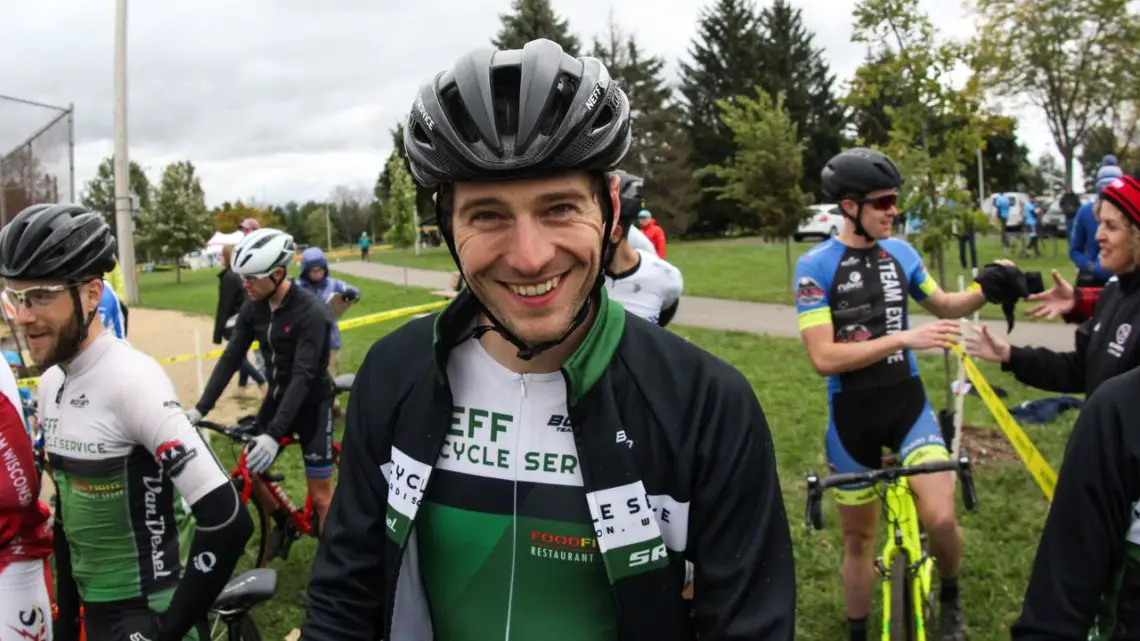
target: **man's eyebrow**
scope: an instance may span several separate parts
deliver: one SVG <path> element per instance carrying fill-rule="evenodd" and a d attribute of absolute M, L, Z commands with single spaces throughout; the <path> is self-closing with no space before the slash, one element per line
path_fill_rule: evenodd
<path fill-rule="evenodd" d="M 574 189 L 544 193 L 534 199 L 538 202 L 545 203 L 570 200 L 579 201 L 589 199 L 591 195 L 580 190 L 572 190 Z"/>
<path fill-rule="evenodd" d="M 477 198 L 461 203 L 460 207 L 458 208 L 461 213 L 479 207 L 489 207 L 504 206 L 507 204 L 501 199 L 494 196 L 487 196 Z"/>

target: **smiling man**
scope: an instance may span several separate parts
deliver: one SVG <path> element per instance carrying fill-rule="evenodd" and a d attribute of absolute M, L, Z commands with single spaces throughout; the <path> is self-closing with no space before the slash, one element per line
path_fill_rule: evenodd
<path fill-rule="evenodd" d="M 471 52 L 423 85 L 408 118 L 404 142 L 416 181 L 436 191 L 441 232 L 468 285 L 441 314 L 412 321 L 373 345 L 360 370 L 350 399 L 338 489 L 313 570 L 302 638 L 311 641 L 388 638 L 402 641 L 534 639 L 557 641 L 788 639 L 793 638 L 795 594 L 793 558 L 768 425 L 748 381 L 731 366 L 609 301 L 603 283 L 620 196 L 614 170 L 630 147 L 630 104 L 598 59 L 571 57 L 550 40 L 535 40 L 520 50 Z M 682 599 L 686 559 L 696 564 L 694 612 Z"/>

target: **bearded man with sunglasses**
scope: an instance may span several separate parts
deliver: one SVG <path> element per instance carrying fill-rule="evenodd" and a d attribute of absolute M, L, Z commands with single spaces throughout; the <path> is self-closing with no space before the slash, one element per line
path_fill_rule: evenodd
<path fill-rule="evenodd" d="M 794 280 L 799 326 L 808 357 L 819 374 L 828 378 L 829 424 L 825 441 L 829 465 L 833 473 L 855 473 L 880 468 L 883 447 L 898 453 L 903 466 L 950 458 L 948 449 L 918 373 L 914 350 L 945 348 L 958 341 L 962 333 L 956 320 L 939 320 L 911 329 L 907 320 L 907 295 L 939 319 L 959 319 L 972 313 L 988 302 L 981 286 L 953 294 L 942 290 L 928 273 L 916 249 L 904 240 L 891 238 L 892 221 L 898 214 L 897 199 L 903 178 L 890 158 L 871 149 L 857 148 L 833 156 L 822 171 L 822 186 L 828 197 L 839 203 L 846 222 L 839 235 L 818 245 L 798 260 Z M 910 478 L 919 514 L 928 532 L 941 581 L 940 640 L 955 641 L 965 638 L 957 581 L 963 547 L 955 516 L 953 473 L 947 472 Z M 873 550 L 878 519 L 878 497 L 874 486 L 850 486 L 837 491 L 845 548 L 843 575 L 851 640 L 864 641 L 874 573 Z M 982 286 L 1001 275 L 986 269 Z"/>
<path fill-rule="evenodd" d="M 34 205 L 13 218 L 0 233 L 0 275 L 8 280 L 6 294 L 16 309 L 15 322 L 24 329 L 32 356 L 44 372 L 39 383 L 39 421 L 44 433 L 49 469 L 57 489 L 54 530 L 58 617 L 55 623 L 55 641 L 75 641 L 79 635 L 79 607 L 83 603 L 86 638 L 102 641 L 171 641 L 209 637 L 204 624 L 208 608 L 227 582 L 252 532 L 252 522 L 229 479 L 206 444 L 184 416 L 171 381 L 155 360 L 114 337 L 103 325 L 98 313 L 105 275 L 115 267 L 115 242 L 102 216 L 76 205 Z M 181 546 L 175 508 L 180 496 L 189 505 L 197 524 L 186 555 Z"/>
<path fill-rule="evenodd" d="M 328 372 L 329 338 L 334 320 L 327 305 L 309 290 L 294 284 L 287 271 L 296 254 L 292 236 L 277 229 L 261 228 L 246 235 L 234 249 L 230 268 L 241 277 L 248 299 L 239 310 L 232 335 L 195 407 L 186 412 L 192 423 L 198 422 L 211 410 L 240 366 L 255 338 L 265 359 L 265 373 L 268 384 L 267 394 L 257 414 L 256 424 L 259 432 L 247 447 L 247 466 L 252 473 L 260 473 L 268 469 L 279 453 L 279 441 L 286 436 L 297 435 L 302 448 L 309 495 L 312 499 L 318 520 L 318 531 L 322 529 L 333 495 L 332 473 L 334 465 L 332 408 L 333 384 Z M 270 540 L 270 559 L 279 550 L 283 540 L 287 515 L 282 511 L 272 515 L 276 526 Z M 257 484 L 254 491 L 267 499 L 266 489 Z"/>

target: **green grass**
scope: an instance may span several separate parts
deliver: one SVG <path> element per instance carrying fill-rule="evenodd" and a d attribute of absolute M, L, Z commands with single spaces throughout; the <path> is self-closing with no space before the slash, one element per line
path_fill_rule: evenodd
<path fill-rule="evenodd" d="M 686 295 L 767 303 L 792 304 L 783 244 L 763 242 L 755 237 L 731 240 L 693 241 L 672 241 L 667 246 L 667 260 L 680 269 L 684 275 Z M 978 237 L 977 245 L 979 265 L 1004 257 L 1012 257 L 1024 271 L 1041 271 L 1048 287 L 1051 282 L 1048 274 L 1054 267 L 1071 280 L 1075 269 L 1068 257 L 1066 241 L 1043 240 L 1042 257 L 1020 258 L 1002 250 L 997 235 Z M 419 257 L 410 250 L 383 250 L 371 252 L 374 261 L 397 266 L 448 271 L 455 271 L 455 265 L 446 247 L 421 249 Z M 970 281 L 969 273 L 961 271 L 956 241 L 950 245 L 947 264 L 948 283 L 939 283 L 949 291 L 958 291 L 957 276 L 961 273 Z M 810 241 L 791 244 L 792 263 L 818 243 Z M 981 312 L 982 318 L 999 319 L 1003 316 L 997 306 L 987 306 Z"/>
<path fill-rule="evenodd" d="M 827 419 L 824 382 L 811 368 L 797 340 L 678 327 L 678 333 L 736 366 L 747 376 L 763 406 L 773 433 L 785 505 L 794 542 L 798 592 L 797 639 L 829 641 L 846 637 L 841 580 L 842 544 L 834 502 L 828 498 L 824 508 L 826 530 L 808 533 L 803 525 L 806 474 L 811 470 L 826 473 L 823 438 Z M 980 501 L 976 514 L 959 513 L 966 547 L 961 581 L 965 608 L 973 641 L 1008 639 L 1008 627 L 1018 613 L 1047 505 L 1025 468 L 1015 461 L 992 459 L 993 451 L 979 462 L 975 476 Z M 315 548 L 313 539 L 298 540 L 288 561 L 275 561 L 279 576 L 279 597 L 254 611 L 265 638 L 282 638 L 298 626 L 304 614 L 298 598 L 308 579 Z M 175 286 L 172 275 L 146 275 L 139 283 L 145 304 L 210 314 L 213 309 L 216 284 L 211 273 L 184 274 L 184 284 Z M 351 311 L 355 314 L 421 303 L 433 299 L 423 290 L 405 293 L 401 287 L 361 279 L 352 282 L 364 288 L 364 301 Z M 354 371 L 373 342 L 405 321 L 398 320 L 345 332 L 341 371 Z M 1071 412 L 1049 426 L 1025 426 L 1025 430 L 1057 471 L 1074 416 Z M 1009 390 L 1006 406 L 1045 395 L 1026 388 L 987 364 L 981 368 L 990 381 Z M 942 364 L 938 357 L 922 357 L 919 363 L 932 401 L 937 406 L 944 402 Z M 294 500 L 301 500 L 305 492 L 299 453 L 291 448 L 283 455 L 279 468 L 291 471 L 284 485 Z M 965 419 L 968 424 L 987 426 L 994 424 L 980 401 L 972 395 L 967 401 Z M 231 448 L 214 440 L 222 461 L 232 466 Z M 878 594 L 876 590 L 870 636 L 878 634 Z"/>

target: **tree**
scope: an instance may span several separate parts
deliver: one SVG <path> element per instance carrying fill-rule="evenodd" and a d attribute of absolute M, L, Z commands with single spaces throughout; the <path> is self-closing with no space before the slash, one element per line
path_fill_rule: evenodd
<path fill-rule="evenodd" d="M 724 123 L 733 133 L 736 151 L 726 164 L 708 166 L 697 171 L 699 176 L 714 175 L 724 185 L 712 185 L 706 188 L 720 199 L 736 201 L 755 219 L 748 227 L 761 230 L 765 235 L 785 239 L 786 283 L 790 291 L 792 276 L 791 235 L 807 215 L 811 198 L 805 195 L 799 185 L 803 172 L 804 142 L 799 138 L 798 129 L 785 107 L 783 93 L 777 95 L 774 101 L 762 88 L 756 87 L 756 99 L 745 95 L 718 101 Z"/>
<path fill-rule="evenodd" d="M 373 206 L 374 219 L 377 223 L 375 236 L 383 234 L 387 229 L 388 222 L 382 211 L 384 202 L 388 200 L 390 189 L 390 179 L 388 175 L 388 163 L 386 160 L 384 167 L 381 171 L 373 190 L 374 197 Z M 426 224 L 434 219 L 434 211 L 433 190 L 424 188 L 416 184 L 416 211 L 420 220 Z M 393 149 L 389 157 L 399 157 L 409 175 L 411 171 L 403 141 L 404 129 L 402 119 L 391 132 L 393 137 Z"/>
<path fill-rule="evenodd" d="M 629 97 L 631 109 L 631 147 L 623 163 L 623 168 L 645 179 L 644 192 L 647 206 L 653 211 L 655 218 L 669 234 L 685 234 L 695 217 L 694 207 L 698 196 L 697 185 L 689 161 L 691 150 L 686 132 L 676 125 L 684 119 L 683 109 L 672 102 L 672 91 L 664 79 L 665 60 L 659 57 L 646 56 L 634 37 L 623 33 L 611 15 L 609 29 L 604 40 L 595 39 L 592 54 L 605 64 L 614 80 Z"/>
<path fill-rule="evenodd" d="M 1090 0 L 1076 4 L 1065 0 L 975 0 L 974 10 L 979 19 L 976 29 L 979 54 L 973 62 L 987 87 L 1003 93 L 1022 96 L 1043 112 L 1056 146 L 1063 158 L 1065 186 L 1072 188 L 1075 153 L 1095 125 L 1119 103 L 1134 82 L 1129 73 L 1137 52 L 1138 21 L 1127 0 Z"/>
<path fill-rule="evenodd" d="M 801 9 L 794 8 L 785 0 L 777 0 L 760 11 L 758 25 L 762 38 L 760 49 L 760 87 L 770 95 L 783 94 L 785 107 L 801 135 L 808 143 L 803 161 L 804 173 L 800 180 L 804 192 L 822 196 L 820 174 L 827 161 L 843 149 L 846 110 L 833 93 L 835 78 L 823 56 L 823 51 L 813 44 L 813 35 L 804 27 Z"/>
<path fill-rule="evenodd" d="M 1064 178 L 1064 173 L 1053 154 L 1046 152 L 1040 155 L 1036 163 L 1026 166 L 1023 170 L 1020 182 L 1016 185 L 1021 190 L 1039 194 L 1061 184 Z"/>
<path fill-rule="evenodd" d="M 321 203 L 304 211 L 304 222 L 305 232 L 308 244 L 322 248 L 329 252 L 332 248 L 331 243 L 341 236 L 337 226 L 337 220 L 332 216 L 329 204 Z"/>
<path fill-rule="evenodd" d="M 336 185 L 330 196 L 330 201 L 333 207 L 333 214 L 338 222 L 338 227 L 343 233 L 342 239 L 351 242 L 358 238 L 362 232 L 374 233 L 371 219 L 372 207 L 372 196 L 364 185 L 351 186 L 343 185 Z"/>
<path fill-rule="evenodd" d="M 59 176 L 45 170 L 40 160 L 30 143 L 17 149 L 0 159 L 0 211 L 4 212 L 6 220 L 0 221 L 0 225 L 4 224 L 26 208 L 35 204 L 60 202 Z"/>
<path fill-rule="evenodd" d="M 227 201 L 212 211 L 214 227 L 217 231 L 228 234 L 238 230 L 242 221 L 249 218 L 255 219 L 263 227 L 271 227 L 276 228 L 280 226 L 282 222 L 275 214 L 266 209 L 255 207 L 246 204 L 241 200 L 233 204 Z"/>
<path fill-rule="evenodd" d="M 389 197 L 384 206 L 384 211 L 390 227 L 384 236 L 384 241 L 396 247 L 405 248 L 414 244 L 418 233 L 417 215 L 415 206 L 416 190 L 414 181 L 398 158 L 394 156 L 389 159 L 387 168 L 391 181 L 391 188 Z"/>
<path fill-rule="evenodd" d="M 764 44 L 759 28 L 759 19 L 750 0 L 718 0 L 713 7 L 702 9 L 696 33 L 689 50 L 690 61 L 682 61 L 680 67 L 680 91 L 683 97 L 689 138 L 692 145 L 692 163 L 696 168 L 721 163 L 734 154 L 732 133 L 720 119 L 719 100 L 752 93 L 762 79 L 761 67 Z M 692 231 L 705 234 L 724 234 L 730 227 L 750 218 L 742 212 L 739 203 L 719 199 L 709 188 L 715 185 L 717 177 L 707 172 L 702 180 L 698 219 Z"/>
<path fill-rule="evenodd" d="M 560 44 L 565 52 L 575 56 L 582 49 L 579 40 L 570 32 L 568 20 L 560 18 L 554 11 L 549 0 L 512 0 L 512 13 L 500 14 L 501 26 L 497 36 L 491 43 L 498 49 L 520 49 L 529 41 L 541 38 L 549 39 Z"/>
<path fill-rule="evenodd" d="M 114 235 L 117 237 L 117 224 L 114 179 L 114 157 L 105 157 L 97 168 L 95 176 L 85 184 L 84 193 L 80 200 L 81 204 L 89 209 L 103 214 Z M 129 171 L 130 193 L 139 199 L 139 212 L 148 205 L 150 196 L 150 186 L 148 178 L 136 162 L 130 160 Z"/>
<path fill-rule="evenodd" d="M 1003 115 L 992 118 L 990 126 L 991 133 L 985 137 L 982 157 L 983 163 L 984 193 L 988 195 L 996 192 L 1017 189 L 1018 185 L 1025 182 L 1027 173 L 1031 171 L 1028 148 L 1019 142 L 1016 134 L 1017 120 Z M 968 190 L 975 194 L 981 193 L 978 188 L 978 165 L 976 155 L 965 164 L 965 174 Z"/>
<path fill-rule="evenodd" d="M 141 246 L 159 258 L 174 261 L 176 266 L 176 282 L 180 282 L 181 257 L 190 252 L 202 249 L 213 232 L 214 222 L 205 203 L 204 193 L 191 161 L 179 161 L 168 165 L 164 168 L 159 186 L 149 199 L 148 206 L 139 216 L 136 238 Z"/>
<path fill-rule="evenodd" d="M 906 179 L 901 190 L 901 210 L 921 224 L 920 248 L 933 258 L 940 282 L 946 283 L 944 248 L 962 214 L 957 204 L 969 203 L 969 195 L 964 188 L 963 170 L 988 133 L 989 120 L 981 110 L 982 88 L 976 76 L 969 78 L 961 88 L 947 84 L 952 72 L 974 59 L 971 46 L 953 42 L 939 42 L 935 28 L 918 6 L 918 0 L 860 0 L 854 11 L 855 21 L 852 40 L 869 44 L 874 50 L 892 50 L 888 63 L 858 75 L 848 100 L 858 105 L 866 105 L 883 94 L 879 87 L 894 87 L 899 91 L 898 102 L 884 108 L 892 124 L 886 151 L 900 167 Z M 946 377 L 947 409 L 951 406 L 949 353 L 944 352 L 944 366 Z"/>

